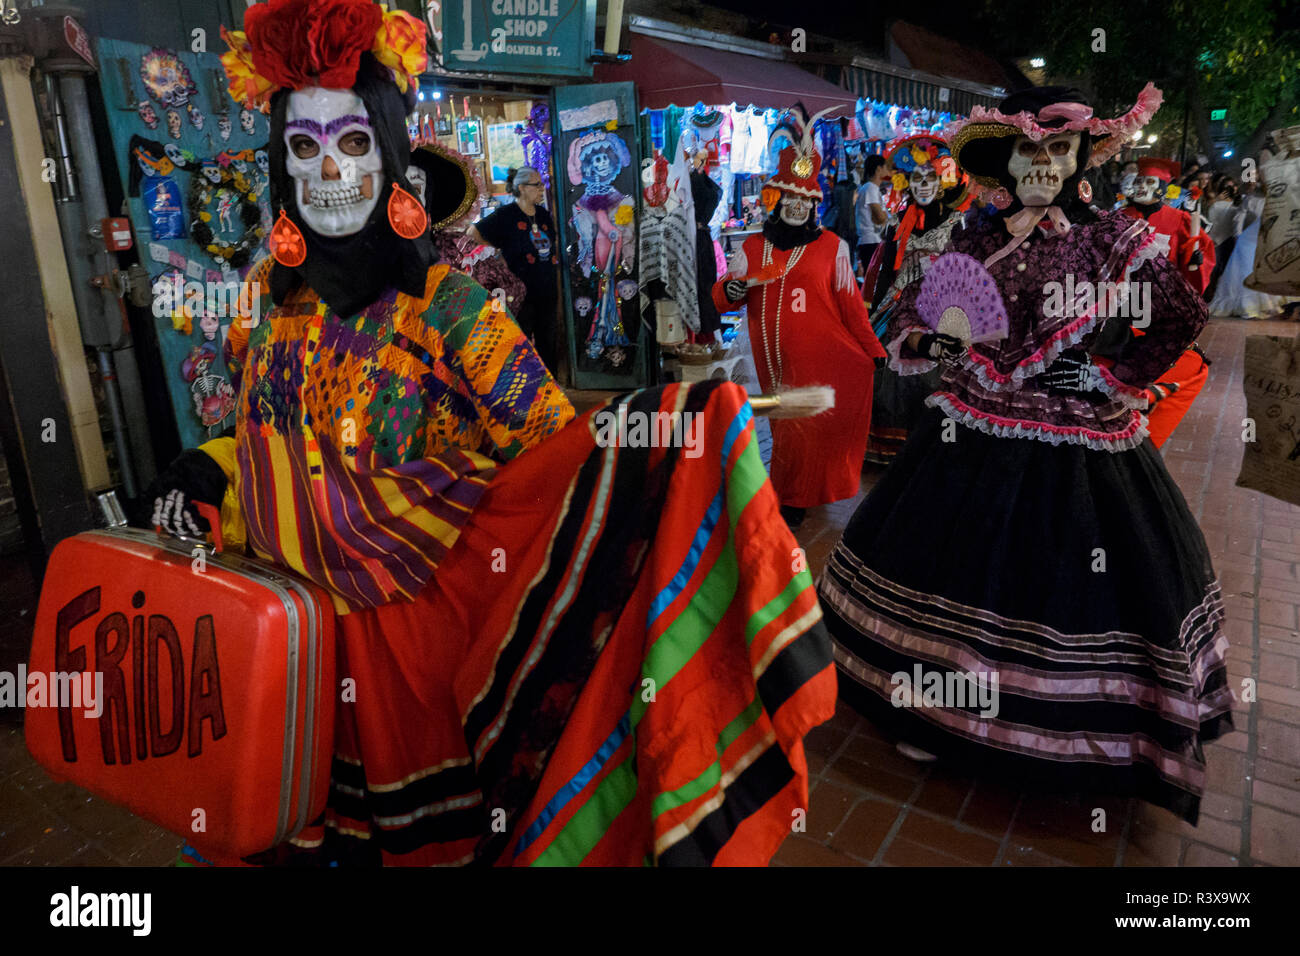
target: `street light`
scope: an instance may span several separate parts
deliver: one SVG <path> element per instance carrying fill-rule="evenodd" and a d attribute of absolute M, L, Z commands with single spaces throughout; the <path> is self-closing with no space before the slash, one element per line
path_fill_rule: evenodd
<path fill-rule="evenodd" d="M 1227 149 L 1223 154 L 1223 158 L 1226 159 L 1230 158 L 1234 155 L 1234 151 L 1231 149 Z"/>
<path fill-rule="evenodd" d="M 1045 59 L 1040 57 L 1033 57 L 1030 62 L 1032 68 L 1037 69 L 1041 69 L 1045 67 Z"/>
<path fill-rule="evenodd" d="M 1153 133 L 1148 136 L 1147 139 L 1148 144 L 1154 144 L 1158 139 L 1158 135 Z"/>

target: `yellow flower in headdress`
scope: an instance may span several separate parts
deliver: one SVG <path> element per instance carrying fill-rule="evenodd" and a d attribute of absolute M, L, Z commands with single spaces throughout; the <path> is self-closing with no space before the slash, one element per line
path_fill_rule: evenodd
<path fill-rule="evenodd" d="M 908 187 L 908 178 L 901 173 L 897 172 L 890 178 L 895 191 L 901 192 Z"/>
<path fill-rule="evenodd" d="M 931 158 L 927 152 L 919 147 L 913 146 L 910 151 L 913 158 L 918 165 L 924 165 L 930 162 Z"/>
<path fill-rule="evenodd" d="M 220 57 L 227 76 L 229 93 L 236 102 L 251 109 L 265 107 L 269 102 L 269 98 L 276 86 L 258 74 L 253 64 L 251 48 L 244 31 L 229 31 L 223 25 L 219 33 L 230 49 Z"/>
<path fill-rule="evenodd" d="M 404 94 L 409 85 L 418 89 L 418 77 L 427 67 L 428 58 L 426 49 L 424 25 L 412 15 L 400 10 L 385 12 L 376 34 L 372 53 L 379 62 L 393 71 L 396 84 Z"/>

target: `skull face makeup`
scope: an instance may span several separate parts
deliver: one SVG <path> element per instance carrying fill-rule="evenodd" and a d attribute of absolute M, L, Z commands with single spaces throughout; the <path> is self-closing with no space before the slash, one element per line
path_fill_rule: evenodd
<path fill-rule="evenodd" d="M 925 164 L 912 170 L 908 178 L 909 188 L 916 202 L 922 205 L 929 205 L 938 196 L 940 189 L 940 177 L 933 165 Z"/>
<path fill-rule="evenodd" d="M 1162 195 L 1163 183 L 1157 176 L 1137 176 L 1134 181 L 1132 189 L 1132 200 L 1136 203 L 1143 205 L 1149 205 L 1160 201 Z"/>
<path fill-rule="evenodd" d="M 1016 138 L 1008 165 L 1008 171 L 1017 184 L 1016 195 L 1026 207 L 1038 207 L 1050 205 L 1061 191 L 1062 183 L 1076 172 L 1080 133 L 1068 132 L 1049 136 L 1039 142 L 1022 135 Z"/>
<path fill-rule="evenodd" d="M 311 87 L 290 94 L 285 122 L 286 170 L 295 183 L 294 200 L 303 222 L 316 233 L 329 237 L 349 236 L 361 230 L 375 208 L 384 185 L 380 151 L 363 101 L 352 91 Z"/>
<path fill-rule="evenodd" d="M 787 192 L 782 195 L 779 214 L 781 221 L 790 226 L 802 226 L 807 222 L 814 204 L 810 198 Z"/>

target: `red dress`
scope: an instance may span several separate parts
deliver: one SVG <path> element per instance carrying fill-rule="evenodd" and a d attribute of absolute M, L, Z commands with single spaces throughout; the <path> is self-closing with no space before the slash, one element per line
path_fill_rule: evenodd
<path fill-rule="evenodd" d="M 1194 237 L 1190 234 L 1191 216 L 1185 211 L 1163 204 L 1146 219 L 1156 232 L 1169 238 L 1169 257 L 1192 287 L 1201 295 L 1208 287 L 1216 262 L 1215 246 L 1204 229 Z M 1122 208 L 1121 212 L 1131 218 L 1143 218 L 1140 210 L 1130 204 Z M 1198 248 L 1202 253 L 1203 261 L 1196 267 L 1190 266 L 1190 259 Z"/>
<path fill-rule="evenodd" d="M 835 408 L 812 418 L 772 420 L 773 444 L 771 479 L 783 506 L 805 508 L 856 496 L 870 425 L 874 359 L 887 355 L 872 330 L 844 241 L 825 229 L 812 242 L 788 251 L 777 250 L 762 234 L 751 235 L 730 262 L 728 272 L 713 288 L 713 299 L 722 312 L 735 308 L 722 291 L 726 280 L 754 275 L 762 268 L 774 265 L 785 271 L 779 279 L 749 288 L 745 301 L 750 323 L 750 339 L 760 383 L 764 391 L 825 384 L 835 389 Z"/>

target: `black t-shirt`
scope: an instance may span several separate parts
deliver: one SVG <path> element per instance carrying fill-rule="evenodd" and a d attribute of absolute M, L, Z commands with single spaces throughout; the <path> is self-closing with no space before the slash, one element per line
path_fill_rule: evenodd
<path fill-rule="evenodd" d="M 479 233 L 490 243 L 500 249 L 510 270 L 525 283 L 530 297 L 554 299 L 557 293 L 555 266 L 558 262 L 558 243 L 554 221 L 546 208 L 538 205 L 532 218 L 526 215 L 516 202 L 510 202 L 476 224 Z"/>

